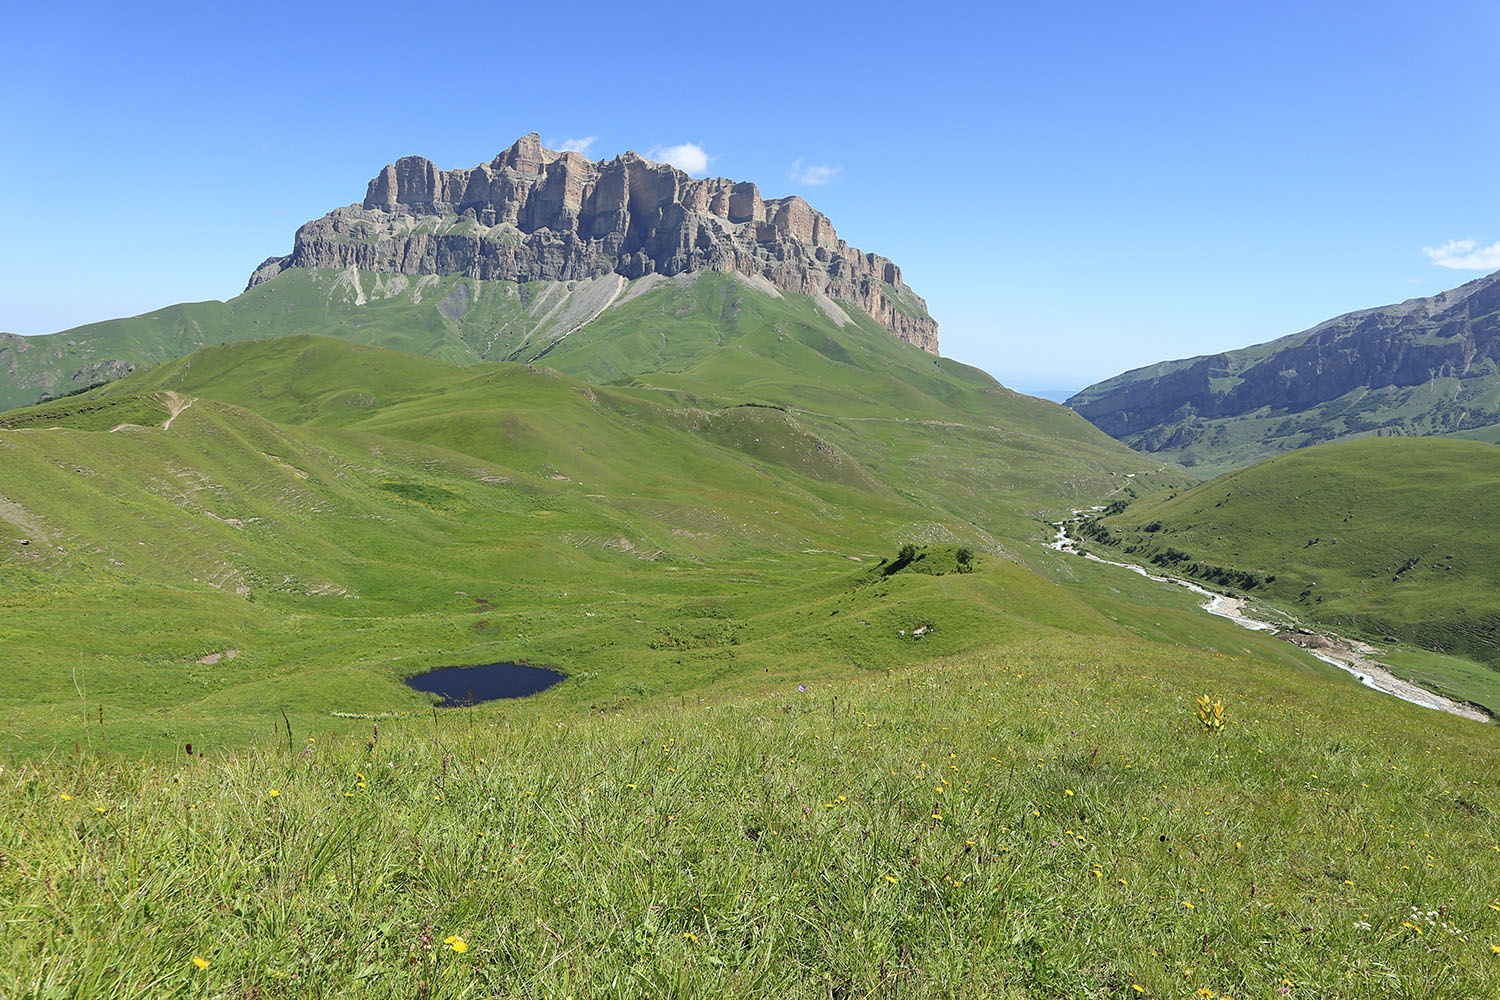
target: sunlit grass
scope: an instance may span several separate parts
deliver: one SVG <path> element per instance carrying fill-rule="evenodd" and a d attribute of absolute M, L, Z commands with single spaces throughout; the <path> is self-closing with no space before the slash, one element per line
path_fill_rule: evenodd
<path fill-rule="evenodd" d="M 1211 654 L 1056 639 L 935 664 L 688 707 L 603 716 L 498 720 L 458 710 L 298 744 L 143 764 L 71 755 L 0 771 L 0 896 L 11 919 L 0 961 L 18 996 L 308 996 L 663 996 L 1388 997 L 1492 996 L 1500 985 L 1500 835 L 1496 730 L 1394 703 L 1335 681 L 1290 686 L 1273 666 Z M 1206 684 L 1222 694 L 1230 720 L 1220 733 L 1203 731 L 1194 692 Z"/>

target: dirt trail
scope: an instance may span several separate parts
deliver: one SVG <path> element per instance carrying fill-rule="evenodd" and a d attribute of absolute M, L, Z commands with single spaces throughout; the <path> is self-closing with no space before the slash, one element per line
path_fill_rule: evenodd
<path fill-rule="evenodd" d="M 183 396 L 174 391 L 168 390 L 163 392 L 163 400 L 168 407 L 169 416 L 162 426 L 162 430 L 169 430 L 172 422 L 184 411 L 194 403 L 196 398 Z"/>
<path fill-rule="evenodd" d="M 1048 547 L 1096 562 L 1129 570 L 1154 581 L 1180 586 L 1208 599 L 1200 607 L 1247 629 L 1275 632 L 1276 637 L 1300 646 L 1317 658 L 1348 672 L 1369 688 L 1426 708 L 1442 711 L 1475 721 L 1490 722 L 1491 715 L 1479 707 L 1442 696 L 1396 676 L 1389 667 L 1372 658 L 1373 649 L 1365 644 L 1326 633 L 1319 633 L 1300 628 L 1285 629 L 1279 625 L 1250 616 L 1248 603 L 1245 599 L 1215 593 L 1192 581 L 1154 574 L 1139 565 L 1106 560 L 1087 552 L 1082 552 L 1066 533 L 1066 522 L 1058 522 L 1056 536 Z M 1074 511 L 1079 514 L 1092 512 Z"/>

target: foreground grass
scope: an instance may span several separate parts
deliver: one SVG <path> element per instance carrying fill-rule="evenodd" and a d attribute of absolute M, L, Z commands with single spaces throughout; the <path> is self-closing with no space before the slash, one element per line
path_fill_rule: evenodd
<path fill-rule="evenodd" d="M 1416 997 L 1494 996 L 1500 987 L 1500 733 L 1401 704 L 1340 681 L 1295 676 L 1263 662 L 1148 643 L 1052 638 L 888 673 L 854 674 L 727 701 L 566 718 L 456 712 L 386 724 L 360 737 L 319 732 L 292 752 L 284 742 L 227 755 L 139 763 L 71 755 L 0 769 L 0 906 L 9 924 L 0 944 L 0 982 L 7 997 L 585 996 Z M 1226 699 L 1232 723 L 1219 735 L 1200 731 L 1191 702 L 1204 689 Z"/>

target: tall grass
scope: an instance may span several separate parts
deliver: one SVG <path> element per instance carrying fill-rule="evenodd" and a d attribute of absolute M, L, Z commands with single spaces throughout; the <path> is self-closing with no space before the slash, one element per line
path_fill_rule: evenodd
<path fill-rule="evenodd" d="M 0 770 L 1 983 L 7 996 L 845 997 L 1471 997 L 1500 991 L 1500 803 L 1496 729 L 1424 712 L 1337 681 L 1292 682 L 1267 663 L 1149 645 L 1055 639 L 894 672 L 820 681 L 729 701 L 562 719 L 452 711 L 380 726 L 361 737 L 318 734 L 289 752 L 284 741 L 229 755 L 146 762 L 68 755 Z M 1194 702 L 1201 688 L 1224 700 L 1229 720 L 1222 732 L 1204 732 Z"/>

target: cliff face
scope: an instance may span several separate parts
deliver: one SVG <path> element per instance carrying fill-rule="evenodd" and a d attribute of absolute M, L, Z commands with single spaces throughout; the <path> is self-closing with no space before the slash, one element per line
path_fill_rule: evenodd
<path fill-rule="evenodd" d="M 1500 382 L 1500 271 L 1435 296 L 1341 315 L 1301 333 L 1251 348 L 1161 364 L 1123 374 L 1080 391 L 1066 403 L 1107 433 L 1143 450 L 1169 453 L 1198 443 L 1206 453 L 1213 450 L 1212 438 L 1227 421 L 1290 417 L 1265 435 L 1266 453 L 1361 433 L 1448 433 L 1496 423 L 1500 412 L 1485 393 Z M 1329 409 L 1332 402 L 1361 391 L 1365 395 Z"/>
<path fill-rule="evenodd" d="M 370 181 L 363 204 L 340 208 L 299 228 L 291 255 L 267 260 L 251 275 L 250 287 L 293 267 L 347 268 L 394 274 L 462 274 L 485 280 L 575 280 L 613 273 L 632 279 L 655 273 L 671 276 L 697 270 L 733 271 L 766 279 L 782 290 L 845 301 L 858 306 L 901 339 L 938 354 L 937 325 L 928 315 L 925 302 L 904 284 L 899 267 L 886 258 L 857 250 L 838 237 L 830 221 L 798 197 L 763 199 L 754 183 L 692 178 L 673 167 L 628 153 L 608 161 L 592 161 L 577 153 L 547 150 L 532 132 L 485 165 L 444 172 L 422 157 L 403 157 Z"/>
<path fill-rule="evenodd" d="M 1233 417 L 1267 406 L 1277 411 L 1297 412 L 1360 388 L 1408 387 L 1439 378 L 1478 375 L 1478 361 L 1500 359 L 1500 276 L 1499 272 L 1429 298 L 1413 299 L 1397 305 L 1354 312 L 1327 321 L 1307 331 L 1260 347 L 1169 363 L 1172 370 L 1160 375 L 1147 368 L 1086 388 L 1067 403 L 1110 435 L 1122 437 L 1161 425 L 1187 406 L 1200 417 Z"/>

